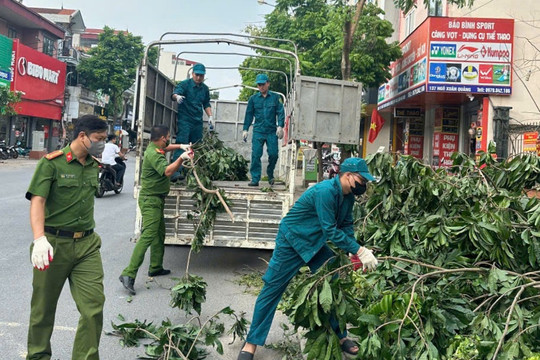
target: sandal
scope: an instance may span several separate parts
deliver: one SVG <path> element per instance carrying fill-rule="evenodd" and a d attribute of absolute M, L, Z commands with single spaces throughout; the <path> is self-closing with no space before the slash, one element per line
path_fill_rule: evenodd
<path fill-rule="evenodd" d="M 354 347 L 358 347 L 358 344 L 357 344 L 353 341 L 349 339 L 347 339 L 341 344 L 341 348 L 344 353 L 351 355 L 356 355 L 358 354 L 358 350 L 355 352 L 351 350 Z"/>
<path fill-rule="evenodd" d="M 246 351 L 241 351 L 237 359 L 238 360 L 253 360 L 254 354 Z"/>

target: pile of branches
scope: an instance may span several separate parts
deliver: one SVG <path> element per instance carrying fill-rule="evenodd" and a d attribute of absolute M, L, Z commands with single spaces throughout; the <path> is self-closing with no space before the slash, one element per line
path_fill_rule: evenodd
<path fill-rule="evenodd" d="M 120 344 L 125 347 L 136 347 L 144 343 L 146 356 L 137 358 L 144 359 L 169 360 L 194 360 L 205 359 L 208 354 L 206 347 L 213 346 L 219 354 L 223 355 L 223 345 L 219 339 L 225 332 L 225 325 L 219 321 L 219 315 L 226 315 L 234 318 L 234 323 L 226 333 L 233 336 L 233 343 L 236 337 L 245 338 L 247 323 L 242 313 L 239 317 L 229 306 L 221 310 L 202 323 L 198 316 L 191 319 L 183 324 L 174 324 L 168 319 L 163 321 L 159 327 L 151 322 L 136 320 L 132 322 L 112 323 L 113 331 L 107 334 L 120 337 Z M 120 314 L 119 320 L 126 321 Z"/>
<path fill-rule="evenodd" d="M 359 337 L 360 359 L 443 359 L 447 360 L 496 359 L 540 359 L 540 200 L 526 196 L 525 189 L 538 188 L 540 181 L 540 158 L 525 154 L 499 164 L 487 152 L 481 155 L 479 163 L 465 155 L 456 153 L 453 157 L 453 165 L 447 169 L 434 169 L 410 157 L 403 157 L 396 165 L 389 154 L 376 154 L 368 159 L 370 171 L 380 179 L 356 204 L 354 212 L 357 239 L 362 244 L 374 249 L 381 262 L 376 272 L 366 274 L 354 272 L 346 255 L 337 251 L 337 256 L 315 274 L 295 282 L 281 306 L 295 326 L 305 328 L 307 340 L 305 348 L 308 359 L 342 359 L 339 341 L 328 325 L 329 316 L 336 316 L 342 330 L 348 324 L 349 332 Z"/>
<path fill-rule="evenodd" d="M 189 314 L 195 311 L 199 315 L 182 324 L 176 324 L 167 319 L 158 326 L 146 321 L 134 320 L 134 322 L 112 323 L 113 331 L 109 334 L 121 337 L 121 346 L 139 346 L 142 340 L 145 346 L 145 359 L 174 360 L 195 360 L 207 358 L 208 353 L 205 347 L 213 346 L 219 354 L 223 355 L 223 346 L 219 338 L 225 333 L 225 325 L 219 321 L 219 315 L 227 315 L 233 319 L 233 323 L 227 334 L 233 336 L 233 343 L 236 338 L 244 339 L 247 332 L 247 322 L 243 312 L 238 314 L 228 306 L 209 318 L 203 323 L 200 318 L 203 304 L 206 300 L 207 283 L 201 277 L 189 274 L 189 269 L 192 251 L 197 252 L 202 248 L 205 236 L 211 228 L 218 211 L 222 211 L 224 207 L 219 198 L 227 200 L 221 191 L 218 197 L 211 181 L 224 180 L 247 180 L 247 161 L 232 149 L 228 148 L 214 134 L 208 134 L 205 129 L 203 141 L 194 145 L 195 158 L 189 169 L 187 179 L 187 187 L 194 192 L 193 197 L 196 201 L 195 216 L 190 215 L 190 219 L 194 221 L 195 235 L 188 257 L 185 274 L 171 290 L 170 306 Z M 120 316 L 121 322 L 125 320 Z M 203 187 L 209 191 L 204 191 Z"/>
<path fill-rule="evenodd" d="M 204 187 L 208 189 L 214 189 L 213 181 L 243 181 L 247 180 L 248 164 L 247 160 L 233 149 L 226 147 L 222 141 L 217 137 L 216 133 L 209 133 L 204 128 L 203 140 L 193 146 L 195 157 L 193 165 L 195 166 L 189 170 L 187 178 L 187 187 L 194 192 L 193 198 L 196 202 L 195 216 L 189 214 L 188 218 L 194 222 L 195 230 L 194 238 L 192 242 L 192 248 L 196 253 L 201 249 L 204 242 L 204 238 L 212 228 L 217 212 L 225 210 L 220 200 L 214 194 L 203 191 L 193 173 L 193 169 L 196 169 L 199 180 Z M 222 198 L 227 201 L 224 192 L 220 191 Z"/>

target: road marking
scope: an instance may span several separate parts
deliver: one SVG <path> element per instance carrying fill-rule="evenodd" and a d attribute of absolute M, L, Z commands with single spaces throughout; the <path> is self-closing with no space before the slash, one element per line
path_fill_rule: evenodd
<path fill-rule="evenodd" d="M 19 327 L 26 326 L 26 324 L 22 324 L 13 322 L 0 322 L 0 327 L 10 327 L 14 328 L 15 327 Z M 72 327 L 60 326 L 54 326 L 54 330 L 70 331 L 75 332 L 76 332 L 77 329 Z"/>

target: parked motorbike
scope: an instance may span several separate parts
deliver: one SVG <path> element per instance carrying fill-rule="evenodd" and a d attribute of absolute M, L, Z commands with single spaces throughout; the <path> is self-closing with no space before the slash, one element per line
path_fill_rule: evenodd
<path fill-rule="evenodd" d="M 5 160 L 6 159 L 11 158 L 9 157 L 16 159 L 19 155 L 14 146 L 7 146 L 4 139 L 3 141 L 0 141 L 0 148 L 1 153 L 0 158 Z"/>
<path fill-rule="evenodd" d="M 31 148 L 23 148 L 22 145 L 21 141 L 18 141 L 17 140 L 15 149 L 19 155 L 25 157 L 29 155 L 30 149 Z"/>
<path fill-rule="evenodd" d="M 329 179 L 333 178 L 339 174 L 340 168 L 340 161 L 338 160 L 334 157 L 334 153 L 328 153 L 327 155 L 323 156 L 323 178 L 325 179 Z"/>
<path fill-rule="evenodd" d="M 119 185 L 116 184 L 116 172 L 111 165 L 100 163 L 99 165 L 100 169 L 99 176 L 99 187 L 95 197 L 100 198 L 108 191 L 114 191 L 117 195 L 122 191 L 123 187 L 123 178 L 118 181 Z M 118 163 L 122 163 L 123 164 L 125 160 L 122 160 L 119 156 L 114 160 Z"/>
<path fill-rule="evenodd" d="M 8 156 L 7 152 L 6 152 L 4 147 L 0 145 L 0 159 L 4 160 L 8 159 Z"/>

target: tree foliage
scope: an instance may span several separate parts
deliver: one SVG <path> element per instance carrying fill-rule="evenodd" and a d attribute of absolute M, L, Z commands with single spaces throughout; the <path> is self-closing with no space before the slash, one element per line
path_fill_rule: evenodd
<path fill-rule="evenodd" d="M 245 30 L 252 35 L 287 39 L 297 43 L 302 75 L 341 79 L 341 61 L 343 46 L 343 23 L 349 15 L 347 6 L 323 0 L 278 0 L 274 11 L 267 14 L 264 28 L 249 27 Z M 386 39 L 392 35 L 393 30 L 390 22 L 379 17 L 384 11 L 373 5 L 367 4 L 359 23 L 351 53 L 351 77 L 369 86 L 379 85 L 390 77 L 388 65 L 400 56 L 401 52 L 397 42 L 387 43 Z M 245 60 L 242 66 L 267 69 L 279 70 L 289 74 L 289 65 L 285 61 L 253 57 Z M 268 73 L 273 89 L 285 93 L 285 82 L 282 75 Z M 256 40 L 255 43 L 292 50 L 292 45 L 265 40 Z M 241 70 L 243 84 L 254 84 L 256 72 Z M 246 100 L 254 91 L 249 89 L 243 89 L 239 98 Z M 279 54 L 270 54 L 261 51 L 260 54 L 278 56 Z"/>
<path fill-rule="evenodd" d="M 141 37 L 115 30 L 106 26 L 100 35 L 98 45 L 88 52 L 89 57 L 82 59 L 78 66 L 78 71 L 84 82 L 92 91 L 101 90 L 110 96 L 109 108 L 115 119 L 121 114 L 122 106 L 122 94 L 131 87 L 135 80 L 136 70 L 139 63 L 143 55 L 144 48 Z"/>
<path fill-rule="evenodd" d="M 9 87 L 0 85 L 0 115 L 4 115 L 9 116 L 17 114 L 16 108 L 16 104 L 21 101 L 21 92 L 14 92 L 10 91 Z"/>
<path fill-rule="evenodd" d="M 247 180 L 248 163 L 244 157 L 233 149 L 225 146 L 223 142 L 219 140 L 217 132 L 208 133 L 205 127 L 202 141 L 196 143 L 193 147 L 196 158 L 194 161 L 194 167 L 197 171 L 197 175 L 202 185 L 207 189 L 214 190 L 213 181 L 240 181 Z M 192 213 L 188 215 L 188 219 L 193 221 L 195 230 L 194 236 L 191 246 L 196 253 L 202 248 L 206 236 L 211 230 L 218 212 L 225 210 L 218 197 L 210 193 L 204 192 L 199 185 L 195 177 L 192 169 L 190 169 L 187 178 L 187 187 L 194 192 L 193 198 L 196 202 L 196 208 Z M 223 191 L 219 190 L 225 202 L 229 202 Z"/>
<path fill-rule="evenodd" d="M 284 309 L 295 326 L 305 328 L 307 340 L 305 348 L 308 359 L 342 359 L 337 338 L 328 325 L 330 314 L 336 316 L 342 329 L 350 323 L 349 331 L 360 339 L 359 358 L 371 360 L 380 359 L 440 359 L 444 360 L 477 359 L 531 359 L 540 354 L 540 265 L 540 199 L 526 197 L 523 190 L 540 186 L 540 158 L 528 155 L 514 158 L 503 163 L 496 163 L 489 154 L 483 153 L 478 166 L 474 160 L 462 154 L 454 154 L 452 168 L 435 170 L 411 157 L 405 157 L 395 166 L 389 154 L 376 154 L 368 159 L 370 171 L 381 178 L 356 205 L 355 209 L 356 237 L 369 247 L 376 249 L 381 264 L 375 273 L 365 274 L 350 271 L 351 265 L 345 254 L 338 251 L 336 259 L 314 275 L 297 281 L 284 301 Z"/>

